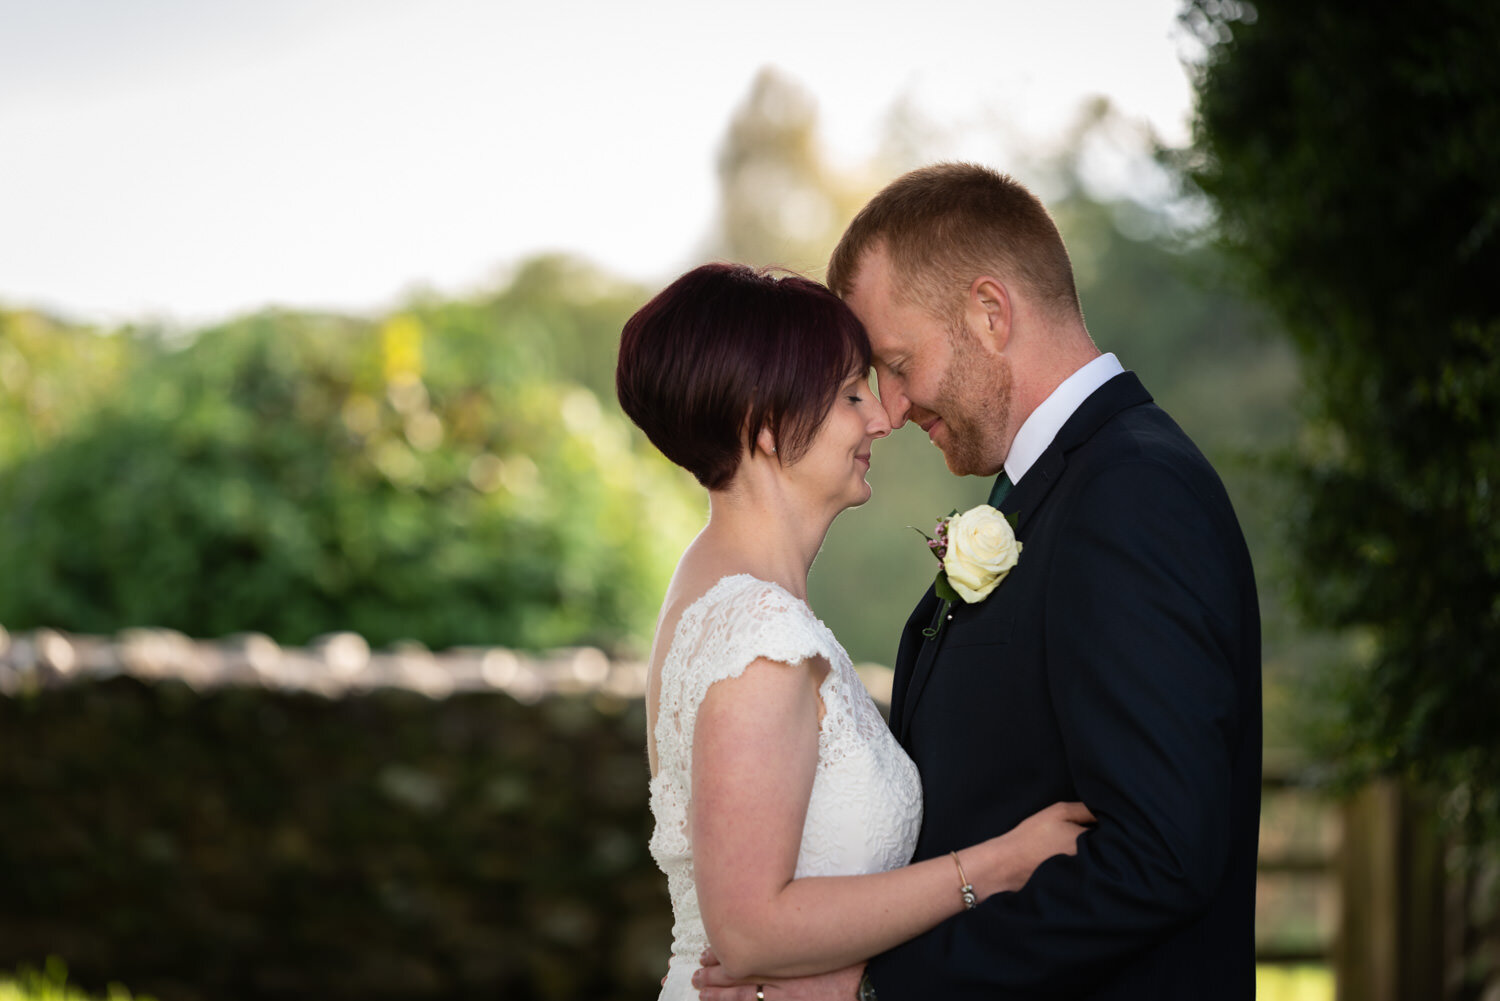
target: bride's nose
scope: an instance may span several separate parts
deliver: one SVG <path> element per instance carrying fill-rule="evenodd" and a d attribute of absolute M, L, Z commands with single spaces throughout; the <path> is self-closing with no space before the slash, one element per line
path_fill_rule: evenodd
<path fill-rule="evenodd" d="M 873 408 L 873 412 L 867 424 L 867 432 L 871 438 L 883 438 L 889 435 L 893 429 L 883 406 L 877 403 Z"/>

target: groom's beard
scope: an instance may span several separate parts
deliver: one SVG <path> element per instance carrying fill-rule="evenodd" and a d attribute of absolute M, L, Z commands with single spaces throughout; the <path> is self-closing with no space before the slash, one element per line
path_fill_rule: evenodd
<path fill-rule="evenodd" d="M 947 466 L 954 475 L 994 475 L 1004 460 L 1004 438 L 1012 402 L 1012 371 L 1006 358 L 984 354 L 969 331 L 956 325 L 948 330 L 952 346 L 951 363 L 940 384 L 936 409 L 947 426 L 946 445 L 943 449 Z"/>

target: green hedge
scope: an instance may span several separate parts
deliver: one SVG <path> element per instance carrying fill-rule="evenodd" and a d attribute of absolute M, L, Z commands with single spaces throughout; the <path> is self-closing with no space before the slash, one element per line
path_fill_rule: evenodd
<path fill-rule="evenodd" d="M 435 649 L 474 644 L 536 650 L 585 644 L 616 652 L 645 645 L 674 563 L 704 518 L 703 493 L 637 435 L 609 398 L 545 366 L 527 342 L 546 332 L 523 325 L 517 311 L 454 303 L 410 309 L 380 321 L 268 311 L 201 332 L 183 346 L 122 334 L 116 339 L 127 375 L 85 412 L 78 404 L 52 416 L 49 434 L 31 433 L 33 402 L 7 403 L 12 371 L 40 370 L 49 357 L 0 313 L 0 568 L 0 621 L 15 630 L 48 627 L 100 635 L 132 627 L 167 627 L 200 637 L 255 631 L 296 646 L 331 631 L 356 631 L 378 647 L 413 639 Z M 612 371 L 613 341 L 626 315 L 612 299 L 589 322 Z M 48 384 L 71 385 L 73 361 L 54 359 Z M 566 328 L 565 310 L 548 321 Z"/>
<path fill-rule="evenodd" d="M 502 693 L 462 693 L 440 700 L 391 689 L 338 699 L 240 686 L 201 693 L 179 682 L 148 683 L 119 677 L 39 690 L 0 702 L 0 969 L 62 957 L 78 985 L 99 992 L 113 979 L 167 1001 L 279 998 L 653 998 L 666 965 L 671 923 L 664 879 L 649 858 L 642 704 L 595 695 L 549 697 L 527 706 Z"/>

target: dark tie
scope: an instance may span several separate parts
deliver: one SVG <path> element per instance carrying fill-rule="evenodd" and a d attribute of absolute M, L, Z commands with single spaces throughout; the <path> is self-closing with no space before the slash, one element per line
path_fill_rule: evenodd
<path fill-rule="evenodd" d="M 989 495 L 988 504 L 998 510 L 1006 497 L 1011 490 L 1013 485 L 1007 473 L 1002 469 Z"/>

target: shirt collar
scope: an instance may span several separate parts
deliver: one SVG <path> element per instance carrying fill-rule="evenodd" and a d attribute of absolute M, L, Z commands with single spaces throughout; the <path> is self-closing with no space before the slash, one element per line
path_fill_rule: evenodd
<path fill-rule="evenodd" d="M 1012 483 L 1019 483 L 1021 479 L 1052 442 L 1065 423 L 1090 395 L 1111 379 L 1125 371 L 1114 353 L 1106 353 L 1088 362 L 1065 380 L 1035 409 L 1018 430 L 1004 464 L 1004 468 Z"/>

